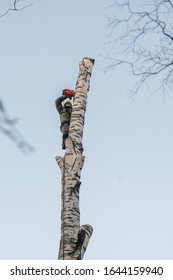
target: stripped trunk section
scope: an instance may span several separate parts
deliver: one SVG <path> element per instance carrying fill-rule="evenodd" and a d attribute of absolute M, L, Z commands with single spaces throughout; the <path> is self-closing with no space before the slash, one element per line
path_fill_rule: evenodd
<path fill-rule="evenodd" d="M 55 157 L 61 171 L 62 181 L 61 179 L 62 187 L 62 191 L 61 198 L 62 202 L 61 219 L 61 238 L 58 259 L 73 260 L 81 260 L 83 257 L 93 230 L 90 225 L 84 225 L 80 226 L 80 219 L 79 198 L 81 170 L 82 170 L 85 158 L 82 154 L 83 150 L 82 140 L 86 108 L 87 94 L 89 90 L 91 73 L 94 63 L 93 59 L 85 57 L 80 63 L 79 75 L 76 84 L 75 95 L 69 131 L 69 135 L 66 141 L 66 151 L 64 157 Z"/>

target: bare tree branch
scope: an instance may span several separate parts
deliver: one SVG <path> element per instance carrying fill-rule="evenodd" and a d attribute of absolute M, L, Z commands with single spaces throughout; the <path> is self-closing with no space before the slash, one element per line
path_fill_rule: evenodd
<path fill-rule="evenodd" d="M 16 126 L 17 122 L 18 124 L 18 120 L 17 118 L 11 119 L 8 114 L 6 110 L 2 101 L 1 99 L 0 101 L 0 131 L 12 140 L 17 146 L 20 150 L 21 152 L 25 154 L 29 152 L 34 151 L 34 147 L 29 144 L 18 130 Z"/>
<path fill-rule="evenodd" d="M 130 68 L 133 75 L 138 77 L 138 81 L 134 89 L 134 95 L 138 92 L 140 88 L 152 78 L 159 77 L 160 84 L 158 89 L 165 93 L 165 92 L 169 92 L 172 87 L 173 81 L 172 73 L 173 71 L 173 1 L 169 0 L 155 0 L 143 1 L 143 5 L 137 1 L 125 0 L 118 0 L 113 2 L 113 4 L 110 8 L 114 11 L 113 15 L 108 17 L 108 29 L 110 30 L 109 35 L 108 44 L 112 47 L 111 52 L 116 51 L 112 58 L 112 56 L 108 55 L 104 57 L 108 64 L 105 68 L 105 71 L 117 68 L 121 65 L 126 65 Z"/>
<path fill-rule="evenodd" d="M 22 4 L 22 2 L 26 0 L 14 0 L 13 7 L 9 8 L 8 8 L 6 12 L 0 15 L 0 17 L 3 17 L 7 15 L 10 11 L 17 12 L 25 9 L 33 5 L 33 3 L 31 3 L 27 5 L 25 5 L 21 7 L 19 6 L 21 2 Z"/>
<path fill-rule="evenodd" d="M 18 130 L 16 126 L 17 122 L 18 124 L 18 119 L 14 118 L 15 119 L 11 119 L 8 114 L 1 99 L 0 100 L 0 131 L 5 135 L 11 139 L 17 146 L 20 150 L 21 151 L 25 154 L 34 150 L 33 146 L 32 146 L 26 141 L 22 135 Z M 19 4 L 26 0 L 14 0 L 13 4 L 13 8 L 9 8 L 5 13 L 0 15 L 0 17 L 2 17 L 6 15 L 11 11 L 20 11 L 26 8 L 31 6 L 32 4 L 27 5 L 20 7 L 17 5 Z"/>

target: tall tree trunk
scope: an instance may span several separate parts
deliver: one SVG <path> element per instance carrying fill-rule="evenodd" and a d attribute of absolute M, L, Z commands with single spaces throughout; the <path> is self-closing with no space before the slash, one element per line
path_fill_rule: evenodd
<path fill-rule="evenodd" d="M 69 135 L 66 141 L 66 151 L 64 157 L 56 157 L 56 160 L 61 170 L 62 180 L 61 178 L 62 186 L 62 190 L 61 199 L 62 203 L 61 212 L 61 238 L 60 242 L 59 255 L 58 259 L 71 260 L 81 260 L 83 257 L 93 231 L 92 226 L 87 224 L 80 226 L 79 194 L 80 186 L 81 185 L 80 178 L 85 158 L 82 154 L 83 150 L 82 142 L 84 123 L 86 108 L 87 94 L 89 90 L 91 73 L 94 63 L 94 59 L 85 57 L 80 63 L 79 75 L 76 84 L 75 95 L 69 131 Z"/>

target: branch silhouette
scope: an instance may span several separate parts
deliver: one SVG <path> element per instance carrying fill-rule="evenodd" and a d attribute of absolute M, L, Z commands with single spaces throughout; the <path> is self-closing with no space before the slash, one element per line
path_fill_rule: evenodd
<path fill-rule="evenodd" d="M 0 131 L 15 143 L 22 153 L 26 154 L 26 153 L 34 151 L 34 147 L 27 142 L 23 136 L 19 131 L 17 128 L 18 119 L 16 118 L 11 119 L 7 111 L 1 99 L 0 100 Z M 25 9 L 26 8 L 31 6 L 32 4 L 31 2 L 31 4 L 20 7 L 18 5 L 24 1 L 22 0 L 14 0 L 13 5 L 13 7 L 8 9 L 5 13 L 0 15 L 0 17 L 3 17 L 7 15 L 10 11 L 20 11 Z"/>
<path fill-rule="evenodd" d="M 2 101 L 1 99 L 0 101 L 0 131 L 5 135 L 11 140 L 15 143 L 22 153 L 27 154 L 28 152 L 32 152 L 34 151 L 34 147 L 27 142 L 23 136 L 19 131 L 17 128 L 18 119 L 16 118 L 10 118 L 10 117 L 6 110 Z"/>
<path fill-rule="evenodd" d="M 173 1 L 169 0 L 159 0 L 135 2 L 131 0 L 117 0 L 110 6 L 108 8 L 115 12 L 113 15 L 108 17 L 108 23 L 107 27 L 109 31 L 108 40 L 108 45 L 111 46 L 111 52 L 115 51 L 116 54 L 103 56 L 105 61 L 106 59 L 107 65 L 104 71 L 112 70 L 120 66 L 126 65 L 130 69 L 132 74 L 138 78 L 136 85 L 132 93 L 133 96 L 138 93 L 142 86 L 157 77 L 157 87 L 156 91 L 164 94 L 172 92 L 173 78 L 173 31 Z"/>
<path fill-rule="evenodd" d="M 33 3 L 31 3 L 27 5 L 25 5 L 21 7 L 19 7 L 20 3 L 24 2 L 26 0 L 14 0 L 13 5 L 13 7 L 8 8 L 5 13 L 1 14 L 0 13 L 0 17 L 3 17 L 7 15 L 10 11 L 15 12 L 21 11 L 33 5 Z"/>

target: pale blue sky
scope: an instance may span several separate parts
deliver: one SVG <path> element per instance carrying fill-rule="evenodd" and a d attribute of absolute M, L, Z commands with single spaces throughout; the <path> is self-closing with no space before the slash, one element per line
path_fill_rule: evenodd
<path fill-rule="evenodd" d="M 61 134 L 59 130 L 59 117 L 54 104 L 55 99 L 60 95 L 63 88 L 74 88 L 79 70 L 79 63 L 83 57 L 89 56 L 95 59 L 87 108 L 83 144 L 86 158 L 81 178 L 80 204 L 81 216 L 81 224 L 90 223 L 95 229 L 84 259 L 173 259 L 173 227 L 172 223 L 173 217 L 173 174 L 172 170 L 173 156 L 172 144 L 173 140 L 173 99 L 168 99 L 166 105 L 158 94 L 146 99 L 150 92 L 147 88 L 143 94 L 138 95 L 133 106 L 127 97 L 133 81 L 128 70 L 122 68 L 117 71 L 104 73 L 102 70 L 105 65 L 102 61 L 102 57 L 108 50 L 108 46 L 104 44 L 107 40 L 105 27 L 106 23 L 106 16 L 110 11 L 104 8 L 112 1 L 100 0 L 91 0 L 85 1 L 77 0 L 49 1 L 33 0 L 32 7 L 17 13 L 12 12 L 0 19 L 0 34 L 1 38 L 0 51 L 1 56 L 0 71 L 1 80 L 0 87 L 0 95 L 11 117 L 18 117 L 20 121 L 17 127 L 35 148 L 35 152 L 25 157 L 8 138 L 0 134 L 1 143 L 0 162 L 1 169 L 0 200 L 0 259 L 57 259 L 60 236 L 60 214 L 61 174 L 54 157 L 65 153 L 61 149 Z M 3 10 L 7 7 L 8 1 L 3 0 Z"/>

